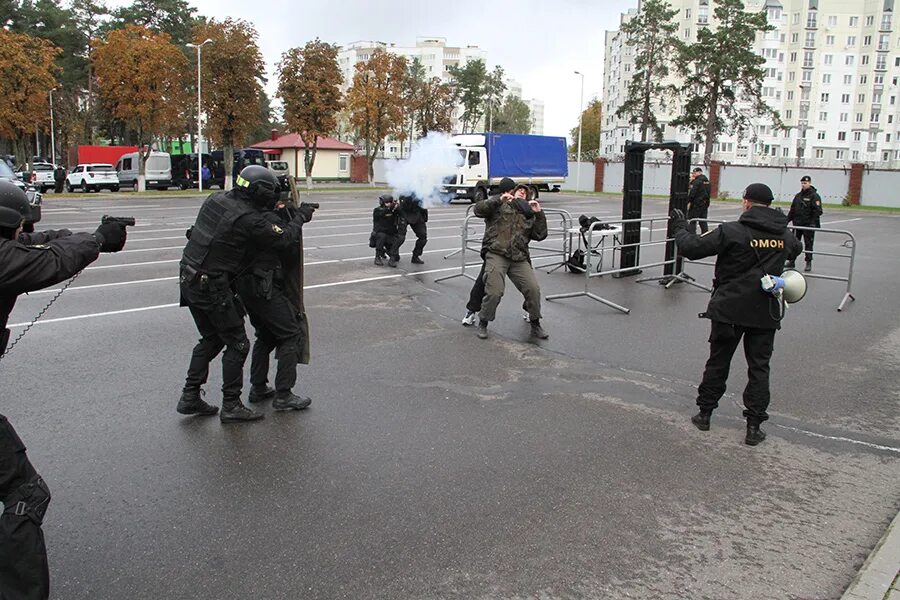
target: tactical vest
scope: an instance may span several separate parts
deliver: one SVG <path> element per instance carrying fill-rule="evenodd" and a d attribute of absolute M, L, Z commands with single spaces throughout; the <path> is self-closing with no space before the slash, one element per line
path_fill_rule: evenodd
<path fill-rule="evenodd" d="M 183 254 L 183 262 L 200 272 L 211 273 L 233 273 L 237 271 L 245 255 L 246 247 L 236 239 L 234 228 L 235 221 L 242 216 L 254 212 L 253 208 L 247 203 L 238 199 L 230 192 L 221 192 L 213 195 L 205 201 L 200 210 Z"/>

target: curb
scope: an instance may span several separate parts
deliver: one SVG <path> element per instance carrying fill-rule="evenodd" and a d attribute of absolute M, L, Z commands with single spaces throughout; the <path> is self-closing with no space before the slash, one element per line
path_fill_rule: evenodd
<path fill-rule="evenodd" d="M 900 553 L 900 513 L 898 513 L 861 568 L 840 600 L 891 600 L 900 599 Z"/>

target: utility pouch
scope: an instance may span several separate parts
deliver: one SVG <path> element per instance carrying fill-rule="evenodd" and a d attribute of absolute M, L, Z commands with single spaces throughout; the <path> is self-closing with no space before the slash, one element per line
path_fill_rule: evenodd
<path fill-rule="evenodd" d="M 39 526 L 41 525 L 51 498 L 49 487 L 38 474 L 33 479 L 19 487 L 3 500 L 3 515 L 26 516 Z"/>
<path fill-rule="evenodd" d="M 254 290 L 256 297 L 268 300 L 272 298 L 274 275 L 274 271 L 270 270 L 253 270 Z"/>

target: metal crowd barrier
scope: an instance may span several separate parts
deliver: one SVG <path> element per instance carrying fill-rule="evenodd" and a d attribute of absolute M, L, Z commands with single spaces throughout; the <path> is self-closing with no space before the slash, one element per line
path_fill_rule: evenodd
<path fill-rule="evenodd" d="M 841 313 L 849 301 L 856 301 L 852 291 L 853 270 L 855 265 L 856 245 L 855 235 L 846 230 L 799 226 L 788 226 L 791 231 L 812 231 L 816 233 L 833 234 L 841 235 L 846 237 L 841 246 L 850 249 L 849 253 L 830 252 L 819 250 L 814 250 L 809 253 L 815 256 L 827 256 L 848 259 L 847 276 L 838 276 L 809 272 L 802 273 L 806 279 L 819 279 L 846 282 L 846 290 L 836 310 Z M 670 287 L 676 280 L 685 282 L 712 292 L 711 288 L 696 283 L 693 278 L 684 271 L 688 262 L 686 258 L 681 272 L 673 276 L 666 286 Z M 689 261 L 691 265 L 699 265 L 714 266 L 716 262 L 698 260 L 696 261 Z M 702 219 L 708 223 L 720 224 L 726 221 Z M 802 258 L 806 251 L 804 250 L 798 258 L 798 260 Z"/>
<path fill-rule="evenodd" d="M 543 267 L 554 265 L 558 268 L 565 265 L 570 253 L 571 238 L 568 234 L 572 221 L 570 212 L 561 209 L 541 208 L 548 218 L 548 236 L 544 241 L 551 240 L 551 235 L 561 234 L 562 249 L 543 245 L 536 245 L 530 246 L 533 267 L 536 261 L 547 258 L 552 258 L 556 261 Z M 476 228 L 472 224 L 473 220 L 483 224 L 483 219 L 474 215 L 473 211 L 474 205 L 470 205 L 467 209 L 461 231 L 461 247 L 444 256 L 444 260 L 456 255 L 460 255 L 460 272 L 435 279 L 435 283 L 463 276 L 474 281 L 474 276 L 466 272 L 467 262 L 466 256 L 467 252 L 474 252 L 480 256 L 483 233 L 483 227 Z M 552 227 L 550 221 L 555 216 L 559 218 L 559 225 Z"/>
<path fill-rule="evenodd" d="M 625 219 L 592 223 L 586 234 L 585 266 L 583 270 L 584 278 L 584 290 L 582 291 L 544 296 L 547 301 L 559 299 L 585 296 L 627 314 L 631 310 L 593 293 L 589 290 L 589 286 L 591 278 L 613 275 L 632 274 L 641 270 L 656 267 L 676 264 L 677 255 L 669 260 L 656 261 L 632 265 L 624 268 L 594 269 L 592 259 L 598 255 L 602 266 L 602 255 L 606 250 L 603 238 L 612 235 L 613 243 L 610 249 L 613 253 L 629 248 L 637 248 L 664 245 L 672 240 L 663 235 L 661 240 L 653 240 L 654 223 L 661 222 L 668 223 L 669 217 L 665 215 L 661 215 L 634 219 Z M 600 225 L 619 226 L 624 229 L 625 224 L 647 224 L 649 231 L 648 239 L 633 243 L 623 244 L 617 242 L 616 234 L 611 234 L 608 230 L 598 229 Z M 645 281 L 649 279 L 662 279 L 670 276 L 647 278 L 637 281 Z M 595 248 L 594 240 L 598 235 L 600 240 Z M 600 253 L 596 252 L 596 247 L 600 247 Z"/>

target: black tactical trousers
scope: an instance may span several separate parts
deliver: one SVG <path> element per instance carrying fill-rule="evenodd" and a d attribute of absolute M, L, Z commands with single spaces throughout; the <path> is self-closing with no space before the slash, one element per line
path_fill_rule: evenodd
<path fill-rule="evenodd" d="M 813 259 L 814 242 L 815 232 L 811 230 L 799 230 L 795 229 L 794 233 L 798 240 L 802 240 L 805 253 L 805 258 L 806 262 L 811 262 Z"/>
<path fill-rule="evenodd" d="M 4 514 L 0 515 L 0 599 L 44 600 L 49 597 L 49 572 L 44 538 L 40 525 L 27 515 L 14 515 L 15 506 L 6 507 L 6 501 L 20 485 L 34 479 L 36 473 L 26 454 L 26 448 L 7 419 L 0 414 L 0 501 L 4 502 Z"/>
<path fill-rule="evenodd" d="M 748 381 L 743 394 L 743 400 L 745 407 L 743 414 L 749 422 L 759 423 L 768 419 L 766 411 L 770 401 L 769 378 L 769 362 L 773 351 L 775 330 L 744 327 L 713 321 L 709 338 L 710 353 L 698 391 L 697 404 L 701 410 L 710 412 L 718 407 L 719 400 L 724 395 L 732 358 L 742 338 L 745 356 L 748 366 Z"/>
<path fill-rule="evenodd" d="M 222 358 L 222 368 L 223 380 L 222 389 L 223 397 L 227 399 L 240 398 L 243 381 L 243 365 L 249 352 L 250 343 L 242 322 L 239 326 L 218 319 L 218 313 L 204 310 L 190 305 L 190 311 L 201 337 L 198 343 L 193 350 L 186 377 L 185 388 L 198 388 L 207 382 L 210 362 L 225 348 Z"/>
<path fill-rule="evenodd" d="M 399 253 L 399 248 L 405 241 L 407 231 L 407 227 L 411 228 L 417 237 L 412 254 L 413 257 L 420 257 L 427 242 L 427 225 L 422 221 L 418 222 L 413 224 L 407 223 L 404 225 L 398 237 L 397 248 Z"/>
<path fill-rule="evenodd" d="M 264 386 L 268 380 L 270 354 L 275 350 L 276 362 L 276 373 L 274 382 L 276 391 L 290 391 L 296 383 L 300 352 L 299 343 L 300 330 L 298 317 L 294 306 L 285 295 L 279 284 L 275 285 L 269 298 L 248 297 L 243 299 L 251 323 L 255 329 L 256 335 L 251 355 L 250 381 L 253 386 Z"/>
<path fill-rule="evenodd" d="M 708 216 L 709 207 L 707 206 L 700 208 L 694 208 L 693 205 L 688 212 L 687 217 L 689 220 L 694 219 L 706 219 Z M 688 230 L 692 233 L 696 233 L 697 224 L 698 222 L 701 233 L 706 233 L 708 230 L 708 223 L 704 220 L 692 221 L 688 223 Z"/>
<path fill-rule="evenodd" d="M 375 232 L 376 252 L 376 257 L 384 257 L 387 255 L 395 260 L 399 260 L 399 248 L 398 235 L 381 232 Z"/>

